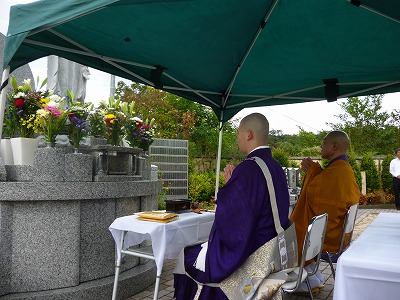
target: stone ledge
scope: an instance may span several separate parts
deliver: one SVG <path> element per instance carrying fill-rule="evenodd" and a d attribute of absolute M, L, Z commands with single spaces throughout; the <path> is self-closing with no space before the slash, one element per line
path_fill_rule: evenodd
<path fill-rule="evenodd" d="M 143 180 L 141 181 L 105 182 L 0 182 L 0 201 L 31 201 L 68 200 L 66 201 L 74 200 L 119 198 L 141 196 L 156 194 L 161 190 L 161 180 L 154 181 Z"/>

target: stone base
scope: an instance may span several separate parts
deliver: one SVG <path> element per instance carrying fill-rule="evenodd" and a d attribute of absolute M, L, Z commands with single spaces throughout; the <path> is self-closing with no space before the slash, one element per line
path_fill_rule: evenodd
<path fill-rule="evenodd" d="M 79 284 L 78 286 L 45 291 L 11 294 L 0 296 L 0 300 L 63 300 L 68 299 L 91 300 L 108 300 L 112 298 L 113 285 L 115 276 L 108 276 L 108 277 Z M 122 300 L 139 293 L 153 284 L 154 284 L 156 277 L 156 267 L 154 261 L 149 261 L 145 264 L 139 265 L 134 268 L 121 273 L 119 277 L 117 295 L 117 299 Z"/>
<path fill-rule="evenodd" d="M 6 165 L 7 181 L 12 181 L 29 182 L 33 181 L 33 177 L 34 167 L 30 165 Z"/>

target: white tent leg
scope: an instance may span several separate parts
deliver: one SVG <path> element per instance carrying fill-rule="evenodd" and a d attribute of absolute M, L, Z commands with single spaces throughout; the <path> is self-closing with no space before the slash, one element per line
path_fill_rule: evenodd
<path fill-rule="evenodd" d="M 217 156 L 216 173 L 216 177 L 215 196 L 215 200 L 217 199 L 217 195 L 219 187 L 219 180 L 220 172 L 221 158 L 222 146 L 223 128 L 223 124 L 224 123 L 220 122 L 219 131 L 218 151 Z"/>
<path fill-rule="evenodd" d="M 4 114 L 6 99 L 7 90 L 6 87 L 4 87 L 0 94 L 0 138 L 2 137 L 2 133 L 4 120 Z M 2 76 L 1 85 L 3 85 L 9 77 L 10 66 L 7 66 L 7 67 L 3 72 Z"/>

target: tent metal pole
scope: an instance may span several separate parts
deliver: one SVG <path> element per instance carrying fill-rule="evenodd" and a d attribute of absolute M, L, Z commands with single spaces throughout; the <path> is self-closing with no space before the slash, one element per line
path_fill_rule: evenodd
<path fill-rule="evenodd" d="M 7 90 L 5 85 L 4 87 L 0 93 L 0 138 L 2 137 L 2 133 L 4 120 L 4 115 L 6 99 Z M 10 66 L 7 66 L 4 70 L 2 75 L 1 86 L 8 80 L 9 76 Z"/>
<path fill-rule="evenodd" d="M 221 158 L 222 146 L 223 128 L 223 121 L 222 123 L 223 112 L 221 112 L 221 120 L 219 126 L 219 132 L 218 151 L 217 155 L 216 172 L 216 177 L 215 196 L 215 200 L 217 199 L 217 195 L 219 187 L 219 180 L 220 172 Z"/>

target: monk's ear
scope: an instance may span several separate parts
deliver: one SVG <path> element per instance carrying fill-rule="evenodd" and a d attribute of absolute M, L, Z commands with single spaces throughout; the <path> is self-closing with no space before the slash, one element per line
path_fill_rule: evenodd
<path fill-rule="evenodd" d="M 248 130 L 247 133 L 247 140 L 250 140 L 254 138 L 254 132 L 252 130 Z"/>

